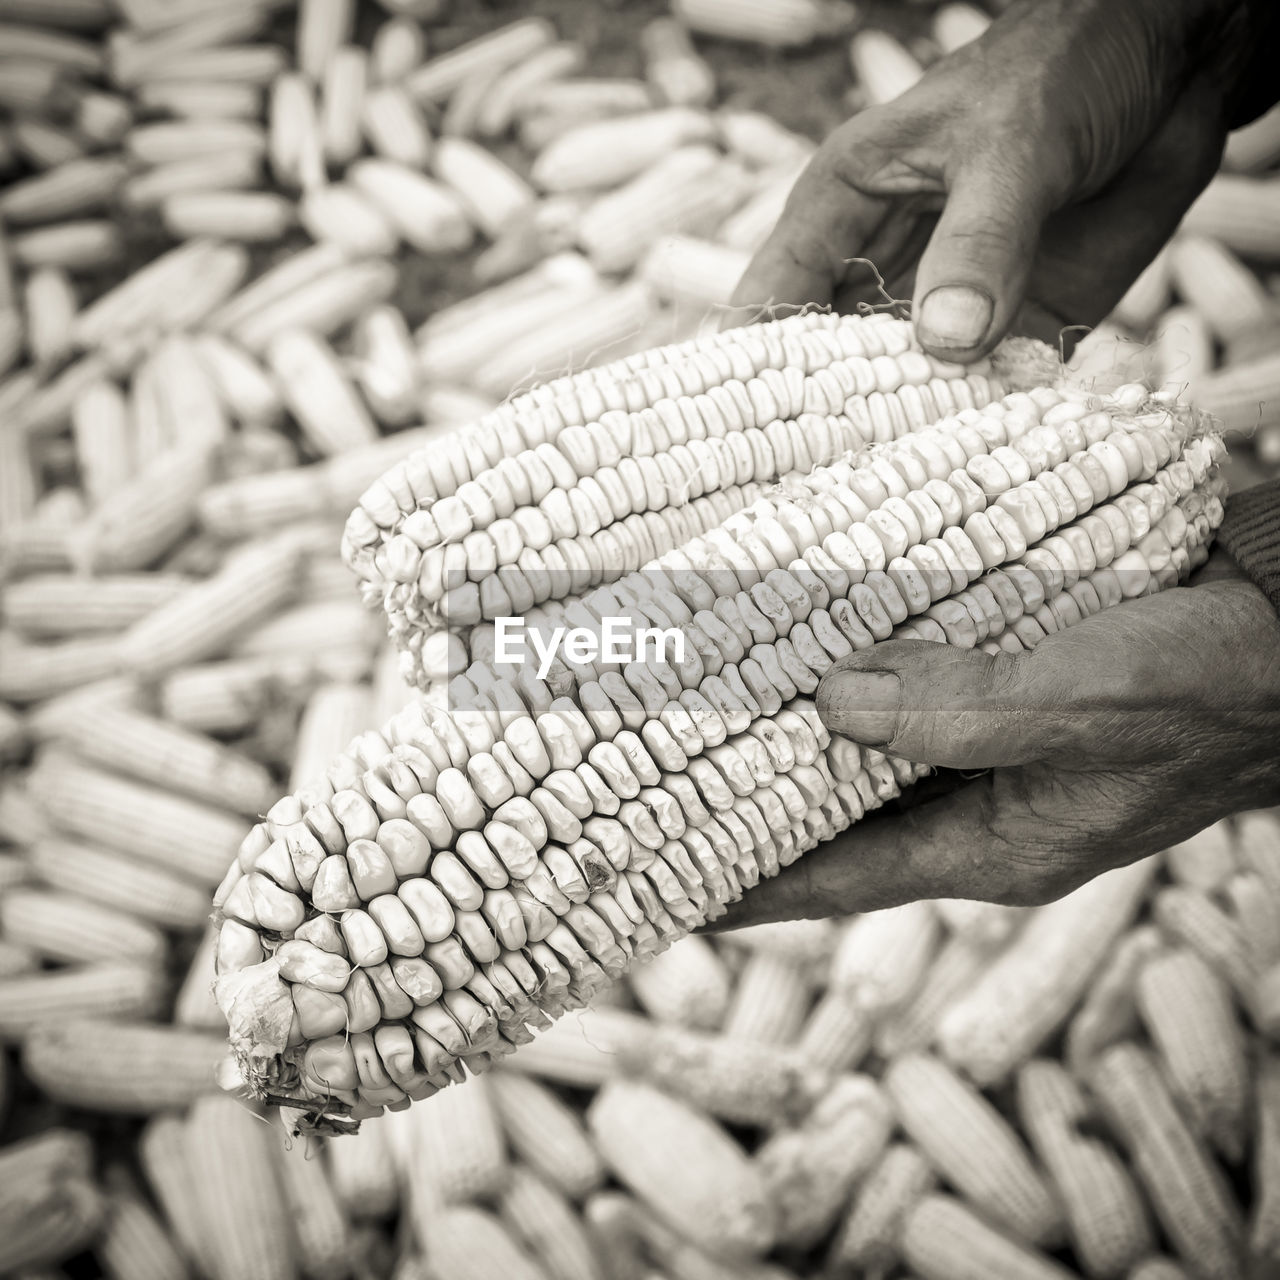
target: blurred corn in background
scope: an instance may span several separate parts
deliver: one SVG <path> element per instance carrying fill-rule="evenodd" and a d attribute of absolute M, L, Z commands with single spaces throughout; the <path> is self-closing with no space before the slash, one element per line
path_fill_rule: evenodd
<path fill-rule="evenodd" d="M 912 1276 L 1236 1277 L 1280 1260 L 1280 820 L 1246 814 L 1059 904 L 1027 911 L 944 901 L 862 919 L 775 925 L 683 941 L 480 1078 L 340 1139 L 300 1138 L 217 1089 L 226 1031 L 211 999 L 210 896 L 255 818 L 282 792 L 306 787 L 357 734 L 384 721 L 410 697 L 391 647 L 338 555 L 342 521 L 391 465 L 536 381 L 694 335 L 726 300 L 817 141 L 849 111 L 894 98 L 938 57 L 979 34 L 991 14 L 969 4 L 552 0 L 517 7 L 431 0 L 0 0 L 0 1181 L 0 1273 L 24 1276 L 469 1278 Z M 1236 484 L 1280 470 L 1280 112 L 1233 135 L 1218 176 L 1164 252 L 1072 360 L 1078 379 L 1105 389 L 1133 376 L 1189 391 L 1228 428 Z M 457 659 L 442 636 L 439 674 Z"/>

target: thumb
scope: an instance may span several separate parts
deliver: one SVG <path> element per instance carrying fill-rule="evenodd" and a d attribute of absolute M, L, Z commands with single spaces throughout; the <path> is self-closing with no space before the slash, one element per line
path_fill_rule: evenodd
<path fill-rule="evenodd" d="M 952 182 L 945 206 L 918 267 L 913 313 L 920 341 L 930 353 L 954 361 L 973 360 L 985 354 L 1009 330 L 1022 303 L 1044 220 L 1050 208 L 1048 190 L 1032 164 L 981 159 L 963 165 Z"/>
<path fill-rule="evenodd" d="M 1070 719 L 1062 714 L 1072 697 L 1073 679 L 1059 664 L 1036 659 L 1036 650 L 1023 654 L 994 654 L 922 641 L 886 642 L 844 660 L 821 680 L 816 696 L 819 714 L 830 731 L 914 762 L 959 769 L 986 768 L 1025 764 L 1044 759 L 1063 746 Z"/>

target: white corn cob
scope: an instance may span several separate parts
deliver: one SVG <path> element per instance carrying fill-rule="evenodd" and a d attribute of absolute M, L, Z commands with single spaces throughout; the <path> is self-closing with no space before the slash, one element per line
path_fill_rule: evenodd
<path fill-rule="evenodd" d="M 1145 964 L 1160 951 L 1163 944 L 1158 931 L 1151 925 L 1141 925 L 1122 935 L 1115 945 L 1106 965 L 1090 988 L 1068 1025 L 1064 1045 L 1064 1058 L 1071 1070 L 1082 1079 L 1100 1052 L 1120 1040 L 1131 1038 L 1138 1028 L 1135 988 L 1138 975 Z"/>
<path fill-rule="evenodd" d="M 273 1130 L 241 1101 L 215 1093 L 197 1099 L 187 1117 L 189 1152 L 200 1162 L 195 1183 L 204 1226 L 211 1280 L 290 1280 L 296 1273 L 291 1236 L 291 1216 L 281 1188 L 272 1148 Z"/>
<path fill-rule="evenodd" d="M 1168 886 L 1157 892 L 1152 905 L 1152 918 L 1166 936 L 1191 948 L 1228 982 L 1242 1003 L 1248 1007 L 1258 972 L 1243 934 L 1235 921 L 1203 892 L 1180 886 Z"/>
<path fill-rule="evenodd" d="M 344 265 L 347 259 L 340 249 L 332 245 L 313 245 L 283 259 L 250 282 L 209 317 L 207 329 L 228 335 L 257 313 L 284 301 L 302 287 L 315 283 Z M 180 253 L 185 246 L 172 252 Z"/>
<path fill-rule="evenodd" d="M 29 269 L 48 267 L 64 269 L 72 273 L 91 270 L 116 263 L 123 257 L 123 243 L 118 227 L 113 222 L 97 219 L 79 219 L 64 221 L 12 236 L 9 246 L 14 262 Z"/>
<path fill-rule="evenodd" d="M 347 171 L 349 181 L 379 208 L 409 245 L 423 253 L 444 254 L 461 252 L 470 246 L 474 235 L 472 225 L 462 204 L 448 188 L 414 170 L 388 160 L 367 158 L 356 161 Z"/>
<path fill-rule="evenodd" d="M 398 85 L 380 85 L 367 88 L 361 102 L 361 122 L 364 133 L 373 151 L 388 160 L 415 170 L 424 170 L 432 158 L 433 140 L 425 116 L 415 101 L 404 88 Z"/>
<path fill-rule="evenodd" d="M 1254 1199 L 1250 1224 L 1249 1245 L 1253 1255 L 1274 1264 L 1280 1258 L 1280 1059 L 1270 1052 L 1258 1062 L 1256 1085 L 1255 1139 L 1253 1151 L 1253 1183 Z"/>
<path fill-rule="evenodd" d="M 639 79 L 577 79 L 551 82 L 530 91 L 521 101 L 519 129 L 520 140 L 528 152 L 539 152 L 557 137 L 589 121 L 596 121 L 648 111 L 656 105 L 649 87 Z"/>
<path fill-rule="evenodd" d="M 168 121 L 134 125 L 123 140 L 124 151 L 134 160 L 144 165 L 160 165 L 226 151 L 265 154 L 266 138 L 260 124 L 234 119 Z"/>
<path fill-rule="evenodd" d="M 675 0 L 672 6 L 673 15 L 689 29 L 700 34 L 781 48 L 807 45 L 817 39 L 837 35 L 851 26 L 855 15 L 852 5 L 824 0 Z"/>
<path fill-rule="evenodd" d="M 330 62 L 339 47 L 349 42 L 354 28 L 355 12 L 354 0 L 302 0 L 298 6 L 297 49 L 298 64 L 303 73 L 317 83 L 322 80 Z"/>
<path fill-rule="evenodd" d="M 270 618 L 245 632 L 232 648 L 231 657 L 276 657 L 283 659 L 310 643 L 317 634 L 325 634 L 326 642 L 344 650 L 364 648 L 374 652 L 382 638 L 376 618 L 357 601 L 347 598 L 297 605 Z"/>
<path fill-rule="evenodd" d="M 480 138 L 495 139 L 502 137 L 508 130 L 525 97 L 543 83 L 554 82 L 581 70 L 584 60 L 584 50 L 580 44 L 564 42 L 542 48 L 497 75 L 490 83 L 475 109 L 474 131 Z"/>
<path fill-rule="evenodd" d="M 1226 893 L 1254 964 L 1261 970 L 1280 962 L 1280 898 L 1260 873 L 1246 870 L 1234 874 L 1226 885 Z"/>
<path fill-rule="evenodd" d="M 119 1168 L 108 1171 L 105 1224 L 102 1236 L 94 1252 L 108 1280 L 178 1280 L 186 1274 L 186 1265 L 164 1225 L 139 1193 L 132 1179 Z"/>
<path fill-rule="evenodd" d="M 799 1033 L 809 1008 L 814 984 L 811 976 L 798 966 L 784 959 L 760 951 L 749 954 L 740 972 L 724 1017 L 723 1034 L 734 1040 L 749 1040 L 769 1044 L 788 1044 Z"/>
<path fill-rule="evenodd" d="M 199 1097 L 216 1091 L 215 1071 L 227 1054 L 220 1034 L 154 1024 L 111 1021 L 101 1018 L 83 1018 L 44 1022 L 32 1029 L 23 1042 L 23 1067 L 28 1076 L 49 1097 L 64 1104 L 98 1112 L 141 1115 L 185 1107 Z"/>
<path fill-rule="evenodd" d="M 161 215 L 168 232 L 178 238 L 185 239 L 212 236 L 247 242 L 269 242 L 281 239 L 295 221 L 295 206 L 285 198 L 268 192 L 201 191 L 170 196 L 162 204 Z"/>
<path fill-rule="evenodd" d="M 132 87 L 147 73 L 177 55 L 211 49 L 238 41 L 249 40 L 258 35 L 267 22 L 267 6 L 235 4 L 222 7 L 200 6 L 183 12 L 171 5 L 153 6 L 165 10 L 161 29 L 116 31 L 110 47 L 112 80 L 117 84 Z M 137 9 L 138 0 L 131 0 L 125 8 Z"/>
<path fill-rule="evenodd" d="M 1228 136 L 1223 156 L 1223 168 L 1240 173 L 1260 172 L 1272 167 L 1280 157 L 1280 108 L 1273 107 L 1252 122 L 1231 132 Z"/>
<path fill-rule="evenodd" d="M 877 29 L 865 29 L 856 33 L 850 42 L 849 55 L 854 77 L 869 106 L 882 105 L 895 99 L 915 85 L 924 73 L 920 64 L 900 42 L 887 32 Z"/>
<path fill-rule="evenodd" d="M 909 999 L 925 976 L 937 946 L 941 930 L 937 913 L 930 902 L 923 901 L 856 917 L 844 931 L 833 958 L 828 983 L 874 1017 L 890 1012 Z"/>
<path fill-rule="evenodd" d="M 0 900 L 0 931 L 12 941 L 30 948 L 50 960 L 71 964 L 133 960 L 154 965 L 161 962 L 166 950 L 166 939 L 157 928 L 127 914 L 73 893 L 21 886 L 8 890 Z"/>
<path fill-rule="evenodd" d="M 174 598 L 189 583 L 179 575 L 154 573 L 146 574 L 113 575 L 89 579 L 66 574 L 29 576 L 6 586 L 4 598 L 5 620 L 10 627 L 28 637 L 45 638 L 121 629 Z"/>
<path fill-rule="evenodd" d="M 855 1068 L 872 1045 L 873 1023 L 864 1010 L 844 994 L 828 989 L 818 1000 L 808 1015 L 797 1041 L 799 1052 L 818 1067 L 834 1071 L 846 1071 Z"/>
<path fill-rule="evenodd" d="M 71 160 L 43 173 L 11 183 L 0 194 L 0 213 L 10 225 L 46 223 L 100 209 L 114 198 L 127 176 L 127 166 L 117 155 Z"/>
<path fill-rule="evenodd" d="M 404 78 L 421 65 L 426 58 L 427 44 L 422 25 L 406 16 L 393 16 L 382 23 L 374 34 L 369 49 L 369 68 L 371 79 L 377 83 L 395 82 Z"/>
<path fill-rule="evenodd" d="M 1190 838 L 1170 847 L 1164 855 L 1170 874 L 1175 881 L 1191 888 L 1211 893 L 1226 885 L 1238 867 L 1233 849 L 1234 836 L 1229 823 L 1224 820 L 1205 828 Z"/>
<path fill-rule="evenodd" d="M 203 81 L 228 82 L 241 86 L 260 87 L 271 83 L 286 69 L 284 53 L 278 46 L 263 44 L 227 45 L 226 46 L 180 52 L 139 70 L 139 83 L 144 87 L 157 82 L 196 82 Z"/>
<path fill-rule="evenodd" d="M 50 750 L 44 752 L 28 778 L 32 793 L 49 807 L 58 827 L 67 834 L 169 868 L 207 886 L 218 883 L 233 860 L 245 826 L 244 820 L 206 805 L 112 775 Z"/>
<path fill-rule="evenodd" d="M 630 989 L 639 1005 L 655 1020 L 704 1029 L 715 1029 L 721 1026 L 730 1003 L 731 979 L 729 972 L 716 950 L 703 938 L 692 936 L 684 938 L 667 950 L 634 969 L 629 976 Z"/>
<path fill-rule="evenodd" d="M 31 1274 L 30 1269 L 52 1266 L 83 1251 L 100 1230 L 105 1210 L 90 1166 L 91 1156 L 88 1147 L 73 1140 L 79 1136 L 57 1128 L 0 1149 L 0 1268 L 10 1275 Z"/>
<path fill-rule="evenodd" d="M 122 191 L 122 199 L 132 209 L 162 209 L 172 197 L 195 193 L 246 190 L 259 187 L 262 175 L 262 156 L 259 150 L 244 148 L 202 154 L 157 165 L 137 174 L 126 183 Z"/>
<path fill-rule="evenodd" d="M 1276 304 L 1252 272 L 1225 245 L 1203 236 L 1181 234 L 1174 239 L 1169 249 L 1170 272 L 1180 297 L 1200 312 L 1218 337 L 1228 343 L 1252 330 L 1274 323 L 1278 314 Z"/>
<path fill-rule="evenodd" d="M 426 62 L 405 79 L 406 88 L 419 100 L 442 102 L 466 82 L 490 77 L 555 40 L 555 31 L 549 22 L 540 17 L 521 20 L 477 38 Z"/>
<path fill-rule="evenodd" d="M 175 1113 L 161 1114 L 151 1117 L 142 1129 L 136 1145 L 139 1162 L 148 1187 L 159 1205 L 186 1259 L 199 1264 L 202 1271 L 208 1271 L 210 1252 L 207 1226 L 200 1201 L 198 1182 L 200 1177 L 199 1156 L 192 1148 L 190 1131 L 183 1116 Z"/>
<path fill-rule="evenodd" d="M 1175 240 L 1172 245 L 1162 249 L 1142 271 L 1113 309 L 1110 319 L 1141 334 L 1147 332 L 1171 303 L 1171 258 L 1178 252 L 1181 241 Z"/>
<path fill-rule="evenodd" d="M 522 1242 L 548 1275 L 560 1280 L 603 1280 L 603 1273 L 582 1220 L 559 1189 L 533 1169 L 523 1165 L 516 1165 L 498 1203 L 499 1215 L 514 1238 Z"/>
<path fill-rule="evenodd" d="M 353 373 L 366 400 L 379 420 L 391 426 L 401 426 L 420 418 L 421 381 L 415 344 L 402 312 L 395 306 L 388 304 L 371 310 L 357 320 L 352 333 Z"/>
<path fill-rule="evenodd" d="M 901 1247 L 906 1264 L 923 1280 L 993 1280 L 998 1277 L 1021 1280 L 1070 1280 L 1074 1274 L 1043 1254 L 1005 1236 L 955 1198 L 930 1192 L 922 1197 L 903 1217 Z"/>
<path fill-rule="evenodd" d="M 91 384 L 77 396 L 72 408 L 72 432 L 82 485 L 93 503 L 99 502 L 128 480 L 132 471 L 130 452 L 130 429 L 127 404 L 123 394 L 114 382 L 103 380 Z"/>
<path fill-rule="evenodd" d="M 979 981 L 942 1016 L 937 1030 L 944 1056 L 982 1085 L 1002 1080 L 1045 1041 L 1068 1015 L 1089 984 L 1117 936 L 1131 921 L 1152 877 L 1153 865 L 1140 862 L 1130 867 L 1108 872 L 1057 902 L 1039 909 L 1007 950 L 985 972 Z"/>
<path fill-rule="evenodd" d="M 216 933 L 211 927 L 206 927 L 175 996 L 172 1017 L 176 1026 L 189 1028 L 221 1031 L 226 1024 L 213 996 L 213 985 L 216 975 Z"/>
<path fill-rule="evenodd" d="M 580 1200 L 596 1189 L 605 1178 L 600 1158 L 587 1136 L 578 1113 L 540 1082 L 507 1070 L 496 1070 L 488 1078 L 491 1096 L 507 1139 L 516 1154 L 545 1180 L 571 1199 Z"/>
<path fill-rule="evenodd" d="M 835 1276 L 850 1276 L 890 1269 L 898 1260 L 901 1222 L 905 1214 L 935 1184 L 935 1176 L 930 1165 L 913 1146 L 899 1142 L 888 1146 L 853 1192 L 848 1213 L 835 1235 L 826 1263 Z"/>
<path fill-rule="evenodd" d="M 70 351 L 70 333 L 78 305 L 76 290 L 66 270 L 55 267 L 41 267 L 32 272 L 25 283 L 23 298 L 26 326 L 26 341 L 28 353 L 33 362 L 41 366 L 52 366 Z"/>
<path fill-rule="evenodd" d="M 370 77 L 370 54 L 362 47 L 347 45 L 335 51 L 328 62 L 320 96 L 319 119 L 320 136 L 324 158 L 332 165 L 345 166 L 357 158 L 362 146 L 361 120 L 364 97 Z"/>
<path fill-rule="evenodd" d="M 1280 847 L 1280 821 L 1273 812 L 1266 811 L 1251 811 L 1238 815 L 1234 822 L 1237 850 L 1241 866 L 1258 873 L 1276 894 L 1280 894 L 1280 869 L 1276 865 L 1274 854 Z"/>
<path fill-rule="evenodd" d="M 46 884 L 67 894 L 89 895 L 101 905 L 165 928 L 185 930 L 199 927 L 208 916 L 207 895 L 198 885 L 161 867 L 138 861 L 120 853 L 60 840 L 44 840 L 32 846 L 28 855 L 33 872 Z"/>
<path fill-rule="evenodd" d="M 1218 239 L 1234 252 L 1265 262 L 1275 262 L 1280 255 L 1280 241 L 1275 233 L 1277 202 L 1280 197 L 1280 184 L 1273 178 L 1260 179 L 1242 175 L 1218 174 L 1185 214 L 1182 225 L 1184 230 Z"/>
<path fill-rule="evenodd" d="M 391 255 L 399 244 L 399 234 L 384 213 L 369 199 L 348 183 L 336 183 L 318 187 L 305 193 L 299 205 L 299 220 L 304 230 L 316 240 L 329 243 L 356 256 Z"/>
<path fill-rule="evenodd" d="M 13 147 L 34 169 L 47 170 L 84 156 L 85 148 L 80 140 L 69 130 L 32 118 L 19 119 L 11 127 L 10 136 Z"/>
<path fill-rule="evenodd" d="M 328 1144 L 326 1150 L 331 1180 L 338 1200 L 353 1219 L 382 1219 L 394 1214 L 399 1198 L 398 1175 L 389 1150 L 385 1119 L 374 1119 L 360 1126 L 359 1131 Z"/>
<path fill-rule="evenodd" d="M 336 454 L 377 441 L 378 432 L 343 371 L 332 349 L 318 336 L 302 328 L 278 333 L 267 346 L 267 363 L 279 384 L 284 401 L 313 448 L 323 454 Z"/>
<path fill-rule="evenodd" d="M 951 53 L 978 38 L 990 24 L 991 16 L 972 4 L 952 2 L 943 5 L 933 14 L 932 32 L 934 41 L 944 53 Z"/>
<path fill-rule="evenodd" d="M 189 81 L 156 81 L 139 86 L 136 95 L 138 103 L 154 110 L 162 110 L 186 119 L 257 119 L 261 113 L 262 90 L 258 85 L 218 79 Z"/>
<path fill-rule="evenodd" d="M 123 670 L 123 660 L 118 638 L 114 636 L 75 637 L 52 644 L 28 643 L 5 631 L 0 631 L 0 698 L 18 704 L 27 704 L 65 693 L 82 685 L 114 676 Z"/>
<path fill-rule="evenodd" d="M 698 54 L 685 28 L 677 21 L 668 17 L 658 17 L 645 24 L 640 33 L 640 45 L 644 60 L 645 77 L 662 101 L 674 106 L 705 106 L 714 98 L 716 90 L 715 75 L 708 63 Z"/>
<path fill-rule="evenodd" d="M 652 287 L 657 296 L 665 301 L 703 309 L 727 305 L 749 261 L 747 251 L 684 235 L 665 236 L 655 243 L 637 266 L 636 275 Z"/>
<path fill-rule="evenodd" d="M 980 1093 L 937 1059 L 920 1053 L 908 1053 L 890 1062 L 882 1080 L 903 1128 L 949 1182 L 989 1218 L 1031 1244 L 1055 1243 L 1062 1228 L 1062 1209 L 1015 1131 Z"/>
<path fill-rule="evenodd" d="M 443 137 L 436 146 L 431 159 L 432 172 L 460 199 L 472 220 L 488 238 L 495 239 L 504 228 L 530 211 L 535 203 L 534 192 L 525 180 L 490 152 L 467 139 L 455 137 Z"/>
<path fill-rule="evenodd" d="M 0 981 L 0 1039 L 17 1042 L 26 1038 L 33 1029 L 46 1022 L 56 1026 L 76 1017 L 149 1017 L 157 1015 L 166 996 L 164 975 L 155 965 L 129 961 L 43 970 L 9 976 Z"/>
<path fill-rule="evenodd" d="M 1244 1152 L 1248 1078 L 1244 1039 L 1227 985 L 1196 952 L 1183 948 L 1149 958 L 1137 976 L 1136 999 L 1141 1018 L 1155 1044 L 1170 1087 L 1194 1133 L 1216 1146 L 1231 1163 L 1238 1163 Z"/>
<path fill-rule="evenodd" d="M 282 404 L 279 390 L 273 380 L 255 359 L 235 344 L 219 335 L 206 333 L 192 336 L 192 351 L 203 367 L 227 411 L 242 427 L 270 428 L 276 426 L 281 416 Z"/>
<path fill-rule="evenodd" d="M 711 141 L 715 133 L 714 120 L 705 112 L 683 107 L 672 107 L 583 124 L 550 142 L 534 160 L 530 175 L 534 184 L 545 191 L 558 192 L 611 188 L 635 177 L 681 146 Z"/>
<path fill-rule="evenodd" d="M 1243 1229 L 1239 1209 L 1217 1166 L 1180 1118 L 1151 1055 L 1130 1042 L 1111 1047 L 1098 1059 L 1088 1081 L 1110 1125 L 1122 1141 L 1164 1232 L 1197 1276 L 1225 1280 L 1239 1275 Z"/>
<path fill-rule="evenodd" d="M 619 1180 L 679 1232 L 702 1243 L 709 1251 L 747 1259 L 765 1251 L 776 1236 L 777 1219 L 762 1177 L 735 1142 L 709 1118 L 652 1087 L 633 1081 L 613 1080 L 597 1093 L 587 1112 L 587 1123 L 601 1154 Z"/>
<path fill-rule="evenodd" d="M 322 1280 L 331 1277 L 335 1280 L 350 1274 L 354 1257 L 352 1232 L 346 1213 L 333 1188 L 325 1153 L 315 1140 L 290 1135 L 284 1125 L 276 1123 L 274 1127 L 282 1187 L 293 1223 L 299 1265 L 304 1274 Z"/>
<path fill-rule="evenodd" d="M 1191 383 L 1190 390 L 1200 408 L 1220 420 L 1223 429 L 1247 434 L 1280 421 L 1280 354 L 1263 354 L 1247 361 L 1202 374 Z"/>
<path fill-rule="evenodd" d="M 412 1159 L 416 1167 L 424 1170 L 446 1205 L 499 1195 L 511 1175 L 500 1121 L 485 1078 L 469 1079 L 462 1087 L 444 1090 L 434 1105 L 411 1110 Z"/>
<path fill-rule="evenodd" d="M 289 786 L 292 791 L 300 790 L 322 775 L 327 766 L 368 723 L 371 700 L 367 686 L 350 683 L 346 684 L 330 683 L 318 687 L 307 700 L 299 725 Z"/>
<path fill-rule="evenodd" d="M 431 1218 L 428 1251 L 430 1273 L 440 1280 L 485 1280 L 489 1277 L 501 1276 L 513 1280 L 550 1280 L 548 1273 L 526 1256 L 496 1216 L 484 1209 L 475 1206 L 459 1205 L 443 1209 Z"/>
<path fill-rule="evenodd" d="M 1017 1108 L 1020 1125 L 1047 1171 L 1064 1206 L 1073 1249 L 1088 1275 L 1095 1277 L 1120 1277 L 1154 1245 L 1144 1203 L 1124 1164 L 1110 1145 L 1083 1130 L 1088 1117 L 1085 1099 L 1071 1076 L 1056 1062 L 1040 1058 L 1023 1065 L 1017 1078 Z"/>
<path fill-rule="evenodd" d="M 825 1236 L 848 1199 L 854 1183 L 872 1167 L 886 1146 L 892 1126 L 892 1114 L 883 1093 L 869 1077 L 848 1075 L 837 1078 L 832 1088 L 797 1128 L 780 1130 L 766 1140 L 754 1155 L 779 1216 L 778 1242 L 806 1249 Z"/>
<path fill-rule="evenodd" d="M 1127 1280 L 1190 1280 L 1189 1273 L 1180 1265 L 1171 1259 L 1160 1256 L 1152 1256 L 1139 1262 L 1129 1273 Z"/>
<path fill-rule="evenodd" d="M 594 201 L 578 221 L 577 238 L 589 258 L 601 271 L 618 272 L 631 269 L 650 245 L 665 233 L 708 233 L 734 211 L 748 192 L 749 179 L 742 167 L 704 144 L 677 147 L 629 182 Z"/>

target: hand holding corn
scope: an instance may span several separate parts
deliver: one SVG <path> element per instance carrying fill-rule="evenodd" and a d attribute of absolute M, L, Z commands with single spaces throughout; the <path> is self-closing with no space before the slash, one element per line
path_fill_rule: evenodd
<path fill-rule="evenodd" d="M 881 909 L 915 899 L 967 897 L 1024 906 L 1054 901 L 1100 873 L 1175 844 L 1228 814 L 1280 798 L 1280 764 L 1264 746 L 1280 738 L 1280 623 L 1263 593 L 1240 577 L 1220 576 L 1101 613 L 1019 655 L 937 646 L 921 641 L 889 642 L 849 656 L 824 678 L 815 698 L 827 728 L 856 742 L 912 761 L 964 771 L 988 771 L 944 796 L 864 824 L 753 889 L 716 927 Z"/>
<path fill-rule="evenodd" d="M 1259 116 L 1275 98 L 1274 76 L 1261 52 L 1275 33 L 1275 13 L 1237 0 L 1120 0 L 1113 2 L 1018 0 L 976 40 L 935 63 L 916 84 L 891 102 L 859 113 L 832 132 L 795 185 L 776 230 L 751 263 L 733 299 L 743 309 L 782 304 L 882 302 L 866 262 L 875 263 L 891 295 L 912 297 L 922 347 L 938 357 L 963 361 L 986 353 L 1012 328 L 1055 343 L 1064 325 L 1092 326 L 1103 318 L 1169 236 L 1217 167 L 1226 131 Z"/>

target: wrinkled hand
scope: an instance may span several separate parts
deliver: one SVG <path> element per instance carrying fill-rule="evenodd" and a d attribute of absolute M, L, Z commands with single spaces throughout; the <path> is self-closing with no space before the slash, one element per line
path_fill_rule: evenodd
<path fill-rule="evenodd" d="M 951 361 L 978 358 L 1010 330 L 1056 342 L 1063 325 L 1091 325 L 1103 318 L 1168 237 L 1217 166 L 1227 127 L 1221 75 L 1209 64 L 1189 71 L 1190 57 L 1208 58 L 1196 25 L 1207 22 L 1214 0 L 1020 0 L 977 41 L 935 64 L 918 84 L 894 102 L 858 113 L 829 136 L 797 182 L 777 227 L 750 265 L 735 293 L 733 322 L 744 322 L 769 305 L 833 304 L 846 312 L 862 301 L 884 302 L 862 257 L 875 263 L 893 297 L 913 297 L 918 336 L 928 352 Z"/>
<path fill-rule="evenodd" d="M 817 692 L 819 713 L 831 731 L 913 761 L 962 770 L 991 770 L 947 794 L 904 810 L 870 816 L 753 890 L 713 927 L 720 929 L 773 920 L 820 917 L 883 908 L 919 898 L 965 897 L 1026 906 L 1056 899 L 1096 875 L 1176 843 L 1229 813 L 1280 802 L 1280 620 L 1261 591 L 1232 573 L 1212 579 L 1212 560 L 1197 585 L 1125 602 L 1047 638 L 1029 653 L 993 655 L 926 642 L 885 642 L 846 658 L 824 678 Z"/>

